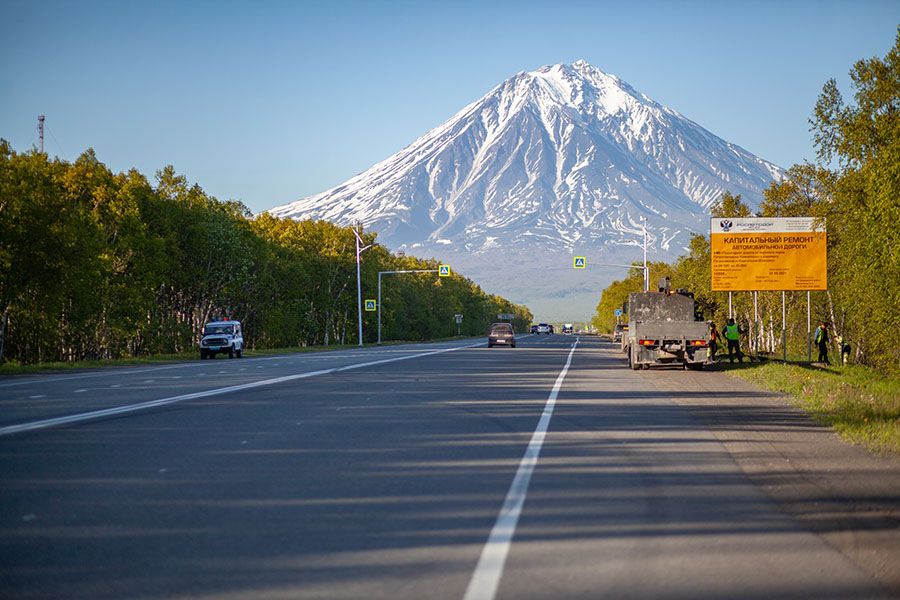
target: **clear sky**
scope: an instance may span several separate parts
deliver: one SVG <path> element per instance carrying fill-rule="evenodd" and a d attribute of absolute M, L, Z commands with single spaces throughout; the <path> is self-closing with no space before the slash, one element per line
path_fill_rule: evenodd
<path fill-rule="evenodd" d="M 22 152 L 37 144 L 36 115 L 47 115 L 46 151 L 72 161 L 88 146 L 115 172 L 135 167 L 150 177 L 167 163 L 220 199 L 239 199 L 256 212 L 329 188 L 383 160 L 517 72 L 582 58 L 730 141 L 784 167 L 814 157 L 807 121 L 823 83 L 834 76 L 848 97 L 848 71 L 859 58 L 884 55 L 893 44 L 900 18 L 900 1 L 602 1 L 511 2 L 473 1 L 173 2 L 0 0 L 0 135 Z"/>

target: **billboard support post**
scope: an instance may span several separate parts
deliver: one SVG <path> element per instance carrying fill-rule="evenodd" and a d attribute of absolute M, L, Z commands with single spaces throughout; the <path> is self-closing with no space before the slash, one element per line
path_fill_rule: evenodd
<path fill-rule="evenodd" d="M 758 360 L 759 355 L 760 335 L 760 326 L 758 310 L 758 292 L 754 291 L 753 294 L 754 320 L 754 352 Z"/>
<path fill-rule="evenodd" d="M 783 356 L 783 360 L 784 364 L 787 364 L 787 358 L 786 335 L 786 292 L 782 291 L 782 336 Z"/>
<path fill-rule="evenodd" d="M 807 363 L 811 363 L 811 306 L 811 292 L 807 290 Z"/>

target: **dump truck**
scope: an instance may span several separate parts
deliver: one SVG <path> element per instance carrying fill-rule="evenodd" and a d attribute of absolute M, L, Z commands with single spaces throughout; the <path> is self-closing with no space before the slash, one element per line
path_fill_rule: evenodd
<path fill-rule="evenodd" d="M 633 370 L 646 369 L 653 365 L 680 365 L 686 369 L 701 370 L 708 359 L 708 327 L 696 305 L 692 294 L 685 290 L 671 290 L 669 278 L 664 278 L 659 282 L 658 291 L 631 293 L 622 309 L 628 319 L 628 327 L 622 337 L 622 351 L 627 354 L 628 364 Z"/>

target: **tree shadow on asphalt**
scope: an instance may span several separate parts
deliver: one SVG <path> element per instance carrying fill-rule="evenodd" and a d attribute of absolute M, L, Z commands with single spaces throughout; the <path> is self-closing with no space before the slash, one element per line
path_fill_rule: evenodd
<path fill-rule="evenodd" d="M 476 375 L 458 378 L 438 361 L 421 361 L 415 369 L 377 368 L 363 386 L 351 372 L 271 388 L 249 400 L 234 394 L 171 407 L 136 418 L 113 420 L 2 440 L 0 447 L 0 595 L 39 597 L 340 597 L 389 596 L 399 590 L 409 597 L 460 598 L 544 405 L 560 360 L 538 365 L 473 352 L 457 358 L 456 368 L 479 367 Z M 675 543 L 682 552 L 708 552 L 707 543 L 747 566 L 734 567 L 748 577 L 753 558 L 770 551 L 776 558 L 796 553 L 801 524 L 779 512 L 734 463 L 708 428 L 815 432 L 823 429 L 788 408 L 741 406 L 733 401 L 751 392 L 710 391 L 680 392 L 685 398 L 731 400 L 727 405 L 687 410 L 662 398 L 656 389 L 596 391 L 575 389 L 561 392 L 515 542 L 542 547 L 564 542 L 603 548 L 606 541 L 633 549 Z M 768 598 L 853 598 L 869 596 L 871 589 L 842 588 L 824 577 L 802 589 L 769 590 Z M 690 597 L 748 600 L 759 596 L 751 589 L 706 587 L 702 577 L 689 584 Z M 830 520 L 834 498 L 812 496 L 801 499 L 818 515 L 812 518 L 817 532 L 847 526 Z M 852 516 L 852 528 L 895 530 L 898 522 L 861 514 Z M 897 515 L 897 496 L 838 499 L 871 504 Z M 656 598 L 684 598 L 684 588 L 657 588 Z M 796 475 L 792 470 L 773 469 L 765 475 L 773 482 Z M 576 362 L 570 374 L 574 380 L 598 365 Z M 651 580 L 658 565 L 650 556 L 644 565 Z M 435 573 L 445 586 L 425 588 Z M 614 558 L 596 556 L 597 565 Z"/>

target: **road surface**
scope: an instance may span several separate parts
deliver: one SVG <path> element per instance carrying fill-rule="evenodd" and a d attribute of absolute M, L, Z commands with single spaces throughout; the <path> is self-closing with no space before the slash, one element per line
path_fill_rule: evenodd
<path fill-rule="evenodd" d="M 259 358 L 228 359 L 0 379 L 0 598 L 248 598 L 600 598 L 709 599 L 890 598 L 900 594 L 900 466 L 895 458 L 876 458 L 846 444 L 772 395 L 720 373 L 668 369 L 633 372 L 613 345 L 588 336 L 521 336 L 516 349 L 487 349 L 484 339 Z"/>

